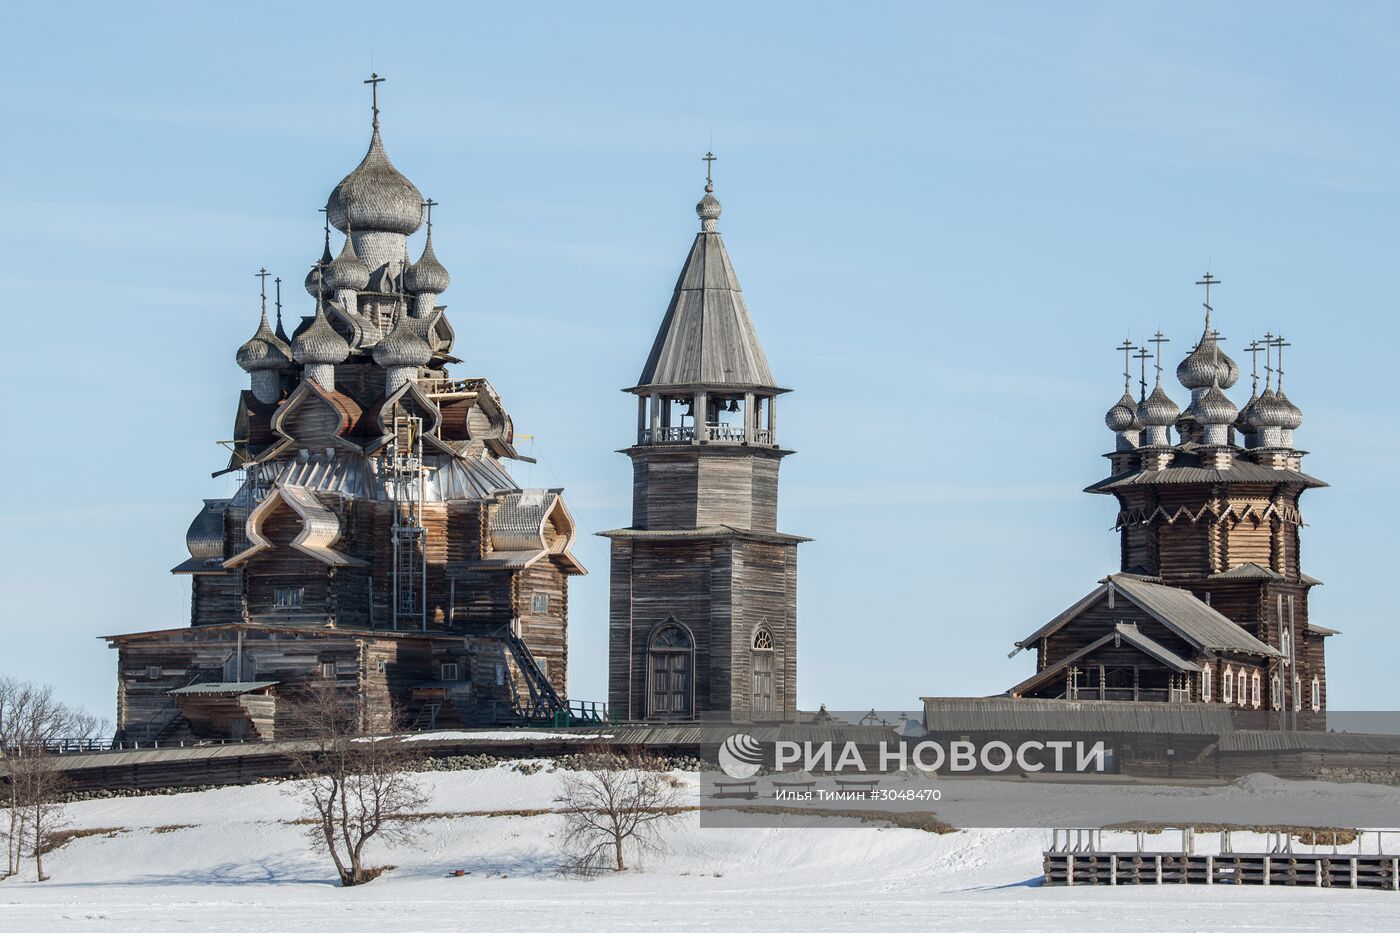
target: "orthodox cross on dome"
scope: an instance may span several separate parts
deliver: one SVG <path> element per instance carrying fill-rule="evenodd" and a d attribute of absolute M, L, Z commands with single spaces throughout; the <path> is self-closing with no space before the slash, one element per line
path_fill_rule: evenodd
<path fill-rule="evenodd" d="M 1284 371 L 1283 362 L 1283 349 L 1292 345 L 1286 341 L 1282 334 L 1275 336 L 1272 343 L 1278 349 L 1276 371 L 1278 376 L 1277 385 L 1278 392 L 1282 392 L 1283 388 Z"/>
<path fill-rule="evenodd" d="M 1266 362 L 1265 366 L 1266 376 L 1266 391 L 1270 389 L 1272 385 L 1272 374 L 1274 370 L 1272 363 L 1272 350 L 1275 340 L 1275 336 L 1271 333 L 1266 332 L 1263 342 L 1266 355 Z"/>
<path fill-rule="evenodd" d="M 1211 335 L 1211 315 L 1213 310 L 1210 300 L 1210 290 L 1212 286 L 1222 284 L 1220 280 L 1216 279 L 1209 271 L 1203 275 L 1203 279 L 1197 281 L 1195 284 L 1205 286 L 1205 299 L 1203 303 L 1206 313 L 1205 321 L 1207 323 L 1205 328 L 1207 335 Z"/>
<path fill-rule="evenodd" d="M 431 216 L 432 208 L 440 204 L 430 197 L 422 202 L 426 212 L 426 227 L 428 235 L 431 235 L 432 221 Z"/>
<path fill-rule="evenodd" d="M 1252 370 L 1252 394 L 1257 394 L 1258 370 L 1257 355 L 1263 347 L 1258 339 L 1252 341 L 1245 349 L 1251 354 Z"/>
<path fill-rule="evenodd" d="M 266 279 L 270 274 L 264 266 L 254 275 L 260 279 L 260 288 L 262 307 L 264 314 L 266 310 Z"/>
<path fill-rule="evenodd" d="M 707 151 L 706 155 L 701 159 L 707 163 L 706 174 L 706 192 L 713 192 L 712 171 L 712 163 L 718 159 L 711 151 Z"/>
<path fill-rule="evenodd" d="M 1155 355 L 1154 365 L 1156 376 L 1156 384 L 1160 386 L 1163 368 L 1161 364 L 1161 345 L 1171 340 L 1165 337 L 1159 329 L 1148 342 L 1155 344 Z"/>
<path fill-rule="evenodd" d="M 1130 340 L 1125 338 L 1122 344 L 1115 348 L 1124 352 L 1124 388 L 1125 394 L 1130 394 L 1131 377 L 1130 368 L 1130 363 L 1132 351 L 1138 349 Z"/>
<path fill-rule="evenodd" d="M 275 289 L 275 302 L 277 325 L 279 331 L 282 326 L 282 306 L 280 292 L 281 277 L 274 277 Z"/>
<path fill-rule="evenodd" d="M 372 96 L 372 125 L 374 129 L 379 129 L 379 109 L 377 105 L 377 85 L 386 79 L 372 72 L 370 78 L 362 82 L 371 86 Z"/>
<path fill-rule="evenodd" d="M 1148 351 L 1145 345 L 1137 348 L 1138 352 L 1133 354 L 1133 358 L 1138 360 L 1140 364 L 1140 398 L 1145 401 L 1146 397 L 1146 381 L 1145 377 L 1146 367 L 1146 361 L 1152 357 L 1152 354 Z"/>

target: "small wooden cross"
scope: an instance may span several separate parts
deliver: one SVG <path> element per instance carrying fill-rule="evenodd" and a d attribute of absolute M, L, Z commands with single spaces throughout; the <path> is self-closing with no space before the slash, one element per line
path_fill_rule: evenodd
<path fill-rule="evenodd" d="M 373 125 L 377 129 L 379 125 L 379 110 L 377 104 L 377 85 L 387 80 L 372 71 L 371 77 L 362 82 L 371 86 L 372 92 L 372 103 Z"/>
<path fill-rule="evenodd" d="M 254 275 L 260 279 L 260 289 L 263 308 L 265 312 L 266 300 L 266 288 L 265 290 L 266 279 L 270 274 L 264 266 Z"/>
<path fill-rule="evenodd" d="M 712 151 L 707 151 L 706 155 L 701 159 L 707 163 L 707 175 L 706 177 L 707 187 L 712 187 L 712 163 L 718 159 L 713 155 Z"/>
<path fill-rule="evenodd" d="M 440 204 L 430 197 L 422 203 L 426 210 L 426 224 L 428 232 L 430 233 L 432 224 L 431 217 L 431 212 L 433 207 Z"/>
<path fill-rule="evenodd" d="M 1170 342 L 1169 338 L 1165 338 L 1162 332 L 1159 329 L 1149 341 L 1156 345 L 1155 354 L 1156 359 L 1154 364 L 1157 377 L 1157 382 L 1160 383 L 1160 378 L 1163 368 L 1161 365 L 1161 346 L 1163 343 Z"/>
<path fill-rule="evenodd" d="M 1125 356 L 1125 368 L 1123 373 L 1125 380 L 1125 393 L 1129 392 L 1130 382 L 1130 359 L 1132 351 L 1139 348 L 1132 344 L 1130 339 L 1126 339 L 1116 349 L 1121 350 Z"/>

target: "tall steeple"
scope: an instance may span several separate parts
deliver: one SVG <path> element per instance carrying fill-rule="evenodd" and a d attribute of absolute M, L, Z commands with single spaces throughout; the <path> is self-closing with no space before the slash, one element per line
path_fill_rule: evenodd
<path fill-rule="evenodd" d="M 672 720 L 716 719 L 759 720 L 790 718 L 796 710 L 796 550 L 802 538 L 777 532 L 778 473 L 781 460 L 791 452 L 777 445 L 775 399 L 780 393 L 759 342 L 717 224 L 722 211 L 707 167 L 705 193 L 695 209 L 701 222 L 637 385 L 625 390 L 638 396 L 637 441 L 624 451 L 633 461 L 634 507 L 631 527 L 603 533 L 612 540 L 610 701 L 624 718 Z"/>

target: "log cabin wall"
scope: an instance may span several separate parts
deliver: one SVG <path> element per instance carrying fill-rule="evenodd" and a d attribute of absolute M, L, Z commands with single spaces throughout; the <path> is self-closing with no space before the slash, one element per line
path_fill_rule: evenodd
<path fill-rule="evenodd" d="M 519 621 L 521 637 L 553 686 L 562 695 L 567 695 L 567 577 L 552 561 L 544 560 L 513 576 L 515 585 L 515 615 Z"/>
<path fill-rule="evenodd" d="M 742 540 L 735 545 L 732 638 L 730 660 L 730 704 L 736 715 L 742 717 L 754 714 L 754 639 L 760 627 L 768 629 L 773 641 L 773 708 L 767 712 L 789 715 L 796 710 L 796 670 L 797 638 L 795 617 L 797 544 L 779 544 Z"/>

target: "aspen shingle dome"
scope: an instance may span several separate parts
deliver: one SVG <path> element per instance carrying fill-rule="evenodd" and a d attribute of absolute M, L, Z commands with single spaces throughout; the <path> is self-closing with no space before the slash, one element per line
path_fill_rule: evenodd
<path fill-rule="evenodd" d="M 432 350 L 420 332 L 420 325 L 428 322 L 413 318 L 401 311 L 391 331 L 375 346 L 372 354 L 375 363 L 385 368 L 403 366 L 423 366 L 432 359 Z"/>
<path fill-rule="evenodd" d="M 265 310 L 258 328 L 254 335 L 237 350 L 236 357 L 237 364 L 245 371 L 250 373 L 261 370 L 279 369 L 289 367 L 292 362 L 291 351 L 287 344 L 277 337 L 271 328 Z"/>
<path fill-rule="evenodd" d="M 1147 398 L 1137 406 L 1137 417 L 1141 424 L 1150 427 L 1168 427 L 1174 425 L 1180 415 L 1180 409 L 1158 384 Z"/>
<path fill-rule="evenodd" d="M 370 272 L 368 265 L 357 256 L 352 239 L 348 234 L 341 252 L 323 273 L 325 277 L 325 287 L 329 290 L 339 289 L 362 290 L 369 284 Z"/>
<path fill-rule="evenodd" d="M 418 189 L 394 167 L 387 157 L 377 125 L 367 152 L 361 163 L 334 188 L 327 202 L 328 217 L 331 224 L 345 234 L 352 229 L 391 232 L 409 235 L 420 228 L 423 218 L 423 199 Z"/>
<path fill-rule="evenodd" d="M 437 259 L 433 250 L 430 231 L 423 252 L 418 261 L 414 262 L 405 272 L 404 281 L 405 290 L 414 294 L 442 294 L 450 285 L 450 275 Z"/>
<path fill-rule="evenodd" d="M 1234 423 L 1240 411 L 1221 389 L 1219 385 L 1213 385 L 1191 404 L 1191 410 L 1198 423 L 1205 425 L 1230 425 Z"/>
<path fill-rule="evenodd" d="M 296 335 L 292 343 L 292 354 L 296 362 L 303 364 L 337 364 L 342 362 L 349 356 L 350 348 L 348 343 L 331 325 L 325 316 L 323 308 L 318 304 L 315 316 L 310 325 Z"/>
<path fill-rule="evenodd" d="M 1280 426 L 1287 430 L 1296 430 L 1303 423 L 1303 416 L 1301 411 L 1286 395 L 1281 387 L 1276 393 L 1276 399 L 1287 414 L 1287 420 Z"/>
<path fill-rule="evenodd" d="M 1125 392 L 1122 398 L 1109 409 L 1105 416 L 1105 422 L 1110 431 L 1117 433 L 1139 429 L 1142 425 L 1138 422 L 1136 402 L 1129 393 Z"/>
<path fill-rule="evenodd" d="M 1187 389 L 1203 389 L 1216 385 L 1225 390 L 1235 385 L 1240 376 L 1239 366 L 1220 349 L 1216 336 L 1208 331 L 1202 338 L 1194 350 L 1179 363 L 1176 372 L 1179 382 Z"/>
<path fill-rule="evenodd" d="M 327 233 L 321 259 L 313 265 L 306 277 L 304 284 L 307 291 L 314 299 L 320 297 L 318 290 L 318 269 L 322 278 L 326 276 L 333 259 L 329 246 L 329 237 Z"/>
<path fill-rule="evenodd" d="M 1284 428 L 1293 419 L 1287 404 L 1281 401 L 1272 388 L 1266 388 L 1250 408 L 1250 422 L 1255 429 L 1274 428 Z"/>

